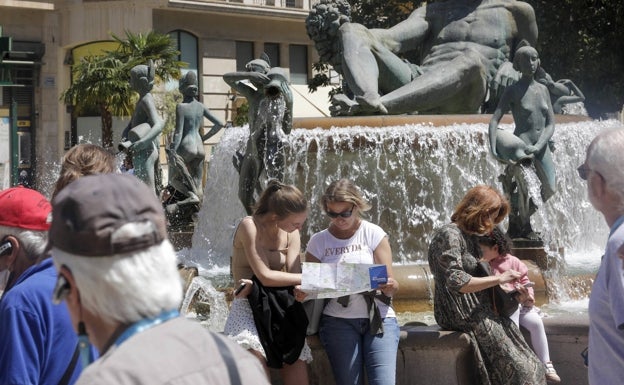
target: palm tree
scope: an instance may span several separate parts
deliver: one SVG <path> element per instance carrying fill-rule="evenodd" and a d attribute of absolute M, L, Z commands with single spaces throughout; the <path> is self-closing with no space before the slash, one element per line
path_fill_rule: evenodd
<path fill-rule="evenodd" d="M 151 31 L 146 34 L 136 34 L 126 31 L 126 40 L 111 34 L 114 40 L 119 43 L 119 47 L 113 51 L 106 51 L 103 55 L 86 57 L 73 67 L 72 85 L 62 93 L 61 98 L 66 104 L 74 106 L 74 113 L 78 115 L 97 107 L 102 123 L 102 145 L 108 148 L 113 146 L 112 123 L 112 116 L 131 116 L 136 95 L 131 89 L 129 83 L 130 71 L 135 65 L 146 64 L 151 58 L 156 66 L 156 77 L 164 81 L 180 78 L 180 68 L 187 64 L 178 60 L 180 54 L 170 36 Z"/>
<path fill-rule="evenodd" d="M 119 60 L 109 55 L 83 57 L 80 62 L 74 66 L 73 71 L 74 76 L 70 87 L 62 93 L 61 97 L 65 104 L 74 106 L 73 112 L 77 117 L 96 107 L 101 117 L 102 127 L 102 143 L 105 148 L 113 147 L 112 116 L 131 116 L 133 105 L 133 96 L 125 72 L 125 64 Z"/>
<path fill-rule="evenodd" d="M 177 49 L 170 36 L 151 31 L 146 34 L 139 33 L 135 34 L 126 30 L 126 37 L 123 39 L 113 34 L 111 35 L 115 41 L 119 43 L 119 49 L 110 53 L 115 57 L 126 64 L 128 72 L 134 66 L 140 64 L 146 64 L 151 58 L 156 66 L 156 77 L 166 82 L 172 79 L 179 79 L 181 74 L 180 67 L 187 67 L 187 63 L 178 60 L 180 53 Z"/>

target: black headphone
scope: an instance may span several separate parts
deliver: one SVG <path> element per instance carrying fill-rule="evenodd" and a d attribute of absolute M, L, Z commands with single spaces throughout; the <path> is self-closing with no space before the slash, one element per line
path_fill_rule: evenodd
<path fill-rule="evenodd" d="M 10 254 L 12 250 L 12 243 L 8 240 L 7 239 L 8 235 L 3 238 L 1 245 L 0 243 L 0 256 L 4 256 Z"/>
<path fill-rule="evenodd" d="M 63 275 L 59 273 L 57 279 L 57 281 L 53 290 L 52 302 L 56 305 L 60 304 L 68 295 L 71 288 L 70 284 Z"/>

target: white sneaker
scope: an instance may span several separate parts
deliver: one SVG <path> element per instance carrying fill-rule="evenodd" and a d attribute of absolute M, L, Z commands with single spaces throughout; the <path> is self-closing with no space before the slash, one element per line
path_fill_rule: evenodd
<path fill-rule="evenodd" d="M 547 382 L 552 383 L 559 383 L 562 381 L 561 380 L 557 373 L 552 364 L 552 362 L 549 362 L 545 363 L 546 374 L 546 378 Z"/>

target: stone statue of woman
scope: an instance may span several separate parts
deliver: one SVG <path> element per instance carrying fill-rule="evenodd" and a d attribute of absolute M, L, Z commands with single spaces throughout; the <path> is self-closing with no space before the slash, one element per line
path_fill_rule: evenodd
<path fill-rule="evenodd" d="M 174 191 L 168 191 L 176 198 L 165 202 L 166 211 L 170 218 L 177 215 L 185 218 L 176 218 L 178 222 L 191 221 L 190 215 L 198 211 L 203 195 L 203 186 L 202 186 L 204 170 L 203 164 L 205 159 L 204 141 L 216 134 L 224 125 L 209 109 L 196 99 L 198 88 L 198 80 L 195 72 L 189 70 L 179 81 L 179 90 L 183 96 L 183 101 L 176 106 L 176 125 L 172 142 L 167 151 L 169 170 L 169 189 Z M 214 124 L 212 128 L 202 136 L 201 132 L 204 122 L 204 117 Z M 190 206 L 181 213 L 180 208 Z"/>
<path fill-rule="evenodd" d="M 535 74 L 540 65 L 538 53 L 533 47 L 523 46 L 516 51 L 513 63 L 515 69 L 521 72 L 521 79 L 505 89 L 490 121 L 489 130 L 490 151 L 498 159 L 508 165 L 502 178 L 504 191 L 511 197 L 512 210 L 510 217 L 508 234 L 513 238 L 539 239 L 538 235 L 533 232 L 530 222 L 530 217 L 535 211 L 538 204 L 530 194 L 528 183 L 522 176 L 521 166 L 532 164 L 541 183 L 541 198 L 544 203 L 555 193 L 555 169 L 549 144 L 554 132 L 554 113 L 548 88 L 535 80 Z M 498 128 L 502 115 L 511 108 L 515 126 L 513 133 Z"/>
<path fill-rule="evenodd" d="M 155 67 L 151 61 L 148 65 L 137 65 L 130 70 L 130 85 L 132 89 L 139 93 L 139 99 L 136 104 L 131 120 L 122 133 L 122 141 L 118 146 L 120 150 L 128 152 L 132 156 L 135 175 L 151 187 L 157 195 L 155 178 L 158 167 L 159 151 L 159 137 L 164 127 L 164 122 L 158 114 L 153 96 L 150 92 L 153 88 Z"/>

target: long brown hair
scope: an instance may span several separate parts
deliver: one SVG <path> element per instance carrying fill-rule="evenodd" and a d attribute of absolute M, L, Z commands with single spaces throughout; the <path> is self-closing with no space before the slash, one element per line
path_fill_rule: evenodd
<path fill-rule="evenodd" d="M 303 194 L 299 189 L 292 185 L 286 185 L 274 179 L 269 181 L 267 187 L 262 193 L 258 201 L 253 208 L 253 215 L 262 215 L 268 213 L 276 214 L 278 218 L 282 219 L 292 214 L 300 213 L 306 211 L 308 207 L 308 203 Z"/>
<path fill-rule="evenodd" d="M 494 226 L 501 222 L 508 214 L 510 210 L 509 202 L 499 191 L 489 186 L 483 185 L 478 185 L 469 190 L 455 209 L 454 213 L 451 217 L 451 221 L 457 224 L 460 229 L 465 232 L 477 234 L 484 234 L 489 233 L 493 230 Z M 496 212 L 496 217 L 492 217 Z"/>
<path fill-rule="evenodd" d="M 56 182 L 54 191 L 52 197 L 54 198 L 60 191 L 60 190 L 73 181 L 83 176 L 88 175 L 104 173 L 112 173 L 116 172 L 117 168 L 115 156 L 111 152 L 100 146 L 92 144 L 80 144 L 73 147 L 66 153 L 62 159 L 62 164 L 60 174 Z"/>

